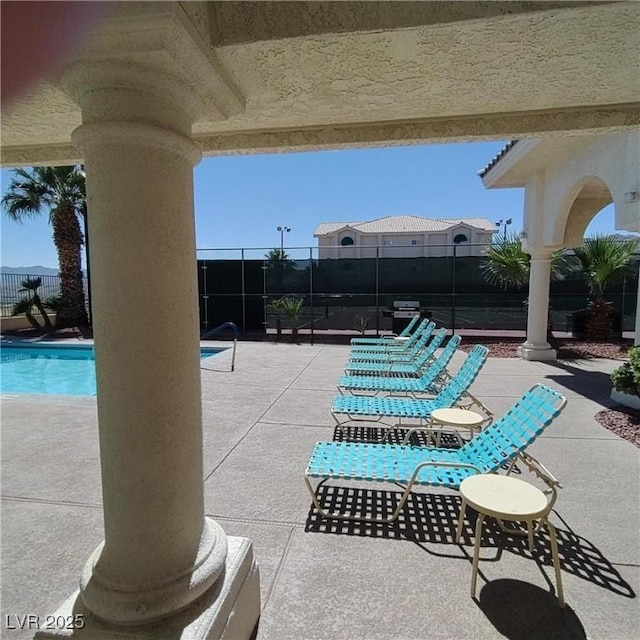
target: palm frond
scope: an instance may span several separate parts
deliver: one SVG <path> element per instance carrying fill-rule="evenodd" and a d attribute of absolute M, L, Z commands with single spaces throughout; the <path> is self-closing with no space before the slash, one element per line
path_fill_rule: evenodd
<path fill-rule="evenodd" d="M 622 241 L 613 235 L 605 234 L 585 239 L 584 244 L 575 248 L 575 254 L 581 266 L 589 288 L 594 296 L 598 298 L 602 297 L 607 286 L 620 278 L 624 275 L 632 257 L 640 248 L 640 239 L 633 238 Z"/>
<path fill-rule="evenodd" d="M 14 303 L 12 310 L 12 316 L 23 315 L 31 313 L 33 306 L 33 301 L 29 298 L 24 298 Z"/>
<path fill-rule="evenodd" d="M 62 299 L 60 295 L 54 296 L 49 298 L 44 301 L 44 306 L 47 310 L 55 312 L 59 312 L 63 307 L 63 303 Z"/>
<path fill-rule="evenodd" d="M 524 252 L 519 237 L 512 235 L 499 238 L 497 242 L 491 245 L 485 250 L 484 259 L 481 264 L 480 268 L 483 275 L 490 284 L 501 286 L 506 289 L 511 286 L 516 287 L 526 286 L 529 281 L 530 269 L 530 256 Z"/>
<path fill-rule="evenodd" d="M 18 290 L 22 292 L 31 291 L 35 293 L 42 284 L 42 277 L 38 277 L 34 278 L 28 278 L 24 280 L 20 283 L 22 288 Z"/>
<path fill-rule="evenodd" d="M 285 314 L 290 320 L 295 321 L 300 315 L 303 303 L 303 298 L 292 298 L 286 297 L 274 300 L 271 304 L 277 310 Z"/>

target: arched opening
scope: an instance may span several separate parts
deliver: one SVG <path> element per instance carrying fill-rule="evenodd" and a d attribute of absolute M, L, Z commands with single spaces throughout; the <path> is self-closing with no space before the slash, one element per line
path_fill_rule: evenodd
<path fill-rule="evenodd" d="M 341 243 L 342 246 L 350 246 L 354 245 L 354 240 L 351 236 L 346 236 L 342 238 Z"/>
<path fill-rule="evenodd" d="M 562 244 L 567 247 L 581 245 L 587 228 L 593 219 L 600 211 L 613 202 L 612 194 L 605 182 L 597 176 L 590 176 L 585 178 L 568 193 L 565 206 L 568 210 L 564 227 L 564 234 L 559 234 L 563 239 Z M 558 223 L 562 225 L 562 216 L 558 216 Z"/>
<path fill-rule="evenodd" d="M 454 244 L 459 244 L 464 242 L 468 242 L 468 238 L 465 234 L 461 233 L 456 235 L 453 239 Z"/>

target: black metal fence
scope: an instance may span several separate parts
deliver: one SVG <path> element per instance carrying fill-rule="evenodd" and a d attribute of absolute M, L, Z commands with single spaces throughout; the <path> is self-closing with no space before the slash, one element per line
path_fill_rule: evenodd
<path fill-rule="evenodd" d="M 440 325 L 453 329 L 502 330 L 526 331 L 527 316 L 526 301 L 528 293 L 526 289 L 501 288 L 488 283 L 481 271 L 482 255 L 457 255 L 458 247 L 448 246 L 440 257 L 389 257 L 322 259 L 318 257 L 318 248 L 286 248 L 284 260 L 268 258 L 270 249 L 199 250 L 198 270 L 201 332 L 205 332 L 226 321 L 232 321 L 245 333 L 276 332 L 277 321 L 285 329 L 291 326 L 291 321 L 272 305 L 276 299 L 287 297 L 303 299 L 300 316 L 296 322 L 302 332 L 379 332 L 392 330 L 394 301 L 417 301 L 423 314 L 432 318 Z M 556 331 L 572 331 L 575 312 L 585 308 L 589 300 L 589 289 L 576 263 L 572 269 L 570 256 L 563 280 L 552 280 L 550 292 L 551 317 Z M 605 297 L 613 305 L 615 330 L 634 331 L 640 259 L 635 259 L 624 278 L 609 287 Z M 465 253 L 473 253 L 473 248 L 465 247 Z M 383 248 L 372 247 L 379 254 Z"/>
<path fill-rule="evenodd" d="M 38 290 L 38 294 L 43 302 L 51 298 L 58 296 L 60 292 L 60 278 L 56 275 L 44 275 L 26 274 L 2 273 L 0 279 L 0 297 L 1 317 L 11 317 L 15 303 L 28 296 L 28 294 L 20 291 L 23 281 L 30 279 L 40 278 L 42 283 Z M 85 299 L 87 299 L 87 279 L 83 280 L 85 295 Z"/>
<path fill-rule="evenodd" d="M 243 333 L 276 332 L 277 318 L 284 329 L 290 328 L 292 322 L 272 305 L 276 299 L 289 297 L 303 299 L 301 313 L 296 322 L 302 332 L 380 332 L 393 330 L 394 303 L 400 301 L 416 301 L 424 315 L 451 329 L 504 330 L 526 331 L 526 290 L 504 289 L 489 284 L 481 273 L 481 255 L 458 255 L 458 246 L 446 246 L 438 257 L 380 257 L 381 247 L 371 247 L 377 257 L 328 259 L 318 257 L 318 248 L 286 248 L 286 260 L 267 258 L 271 249 L 199 250 L 198 279 L 201 334 L 225 322 L 234 322 Z M 572 331 L 573 314 L 586 307 L 590 297 L 587 285 L 578 268 L 572 269 L 570 256 L 564 279 L 551 281 L 550 296 L 551 317 L 555 331 Z M 634 331 L 640 257 L 630 263 L 627 275 L 608 288 L 605 297 L 612 305 L 617 330 Z M 0 300 L 2 317 L 10 316 L 15 303 L 26 294 L 18 292 L 24 279 L 39 277 L 43 280 L 38 293 L 43 300 L 59 295 L 59 277 L 22 274 L 2 274 L 0 282 Z M 473 254 L 472 246 L 464 249 Z"/>

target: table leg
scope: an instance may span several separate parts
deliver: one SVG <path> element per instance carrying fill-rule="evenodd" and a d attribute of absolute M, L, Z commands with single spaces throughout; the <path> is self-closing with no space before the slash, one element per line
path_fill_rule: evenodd
<path fill-rule="evenodd" d="M 545 517 L 545 523 L 549 531 L 552 556 L 556 580 L 559 603 L 560 607 L 564 607 L 564 597 L 558 551 L 557 538 L 555 528 Z"/>
<path fill-rule="evenodd" d="M 466 509 L 466 502 L 463 498 L 460 509 L 459 518 L 456 531 L 456 538 L 455 540 L 456 544 L 459 544 L 462 531 L 463 527 L 464 518 Z"/>
<path fill-rule="evenodd" d="M 478 513 L 478 517 L 476 525 L 475 538 L 474 555 L 472 567 L 472 576 L 470 593 L 472 598 L 475 598 L 477 577 L 478 565 L 482 531 L 482 526 L 485 515 L 481 513 Z"/>
<path fill-rule="evenodd" d="M 533 551 L 533 532 L 534 534 L 533 525 L 533 521 L 527 521 L 528 543 L 528 547 L 530 552 L 532 553 Z"/>

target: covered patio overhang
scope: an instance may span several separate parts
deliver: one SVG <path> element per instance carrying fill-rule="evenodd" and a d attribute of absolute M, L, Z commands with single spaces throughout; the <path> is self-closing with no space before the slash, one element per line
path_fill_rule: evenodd
<path fill-rule="evenodd" d="M 7 166 L 85 162 L 87 181 L 105 540 L 87 562 L 77 591 L 62 605 L 60 616 L 83 610 L 102 637 L 136 636 L 136 630 L 158 619 L 178 620 L 177 614 L 198 601 L 197 617 L 189 622 L 189 638 L 249 637 L 259 615 L 258 576 L 248 539 L 227 537 L 219 525 L 203 516 L 202 447 L 192 166 L 204 155 L 290 151 L 382 145 L 623 132 L 640 125 L 637 76 L 639 5 L 625 2 L 389 3 L 115 2 L 100 29 L 51 76 L 2 109 L 2 165 Z M 3 66 L 19 64 L 20 54 L 3 55 Z M 20 29 L 3 19 L 3 29 Z"/>

